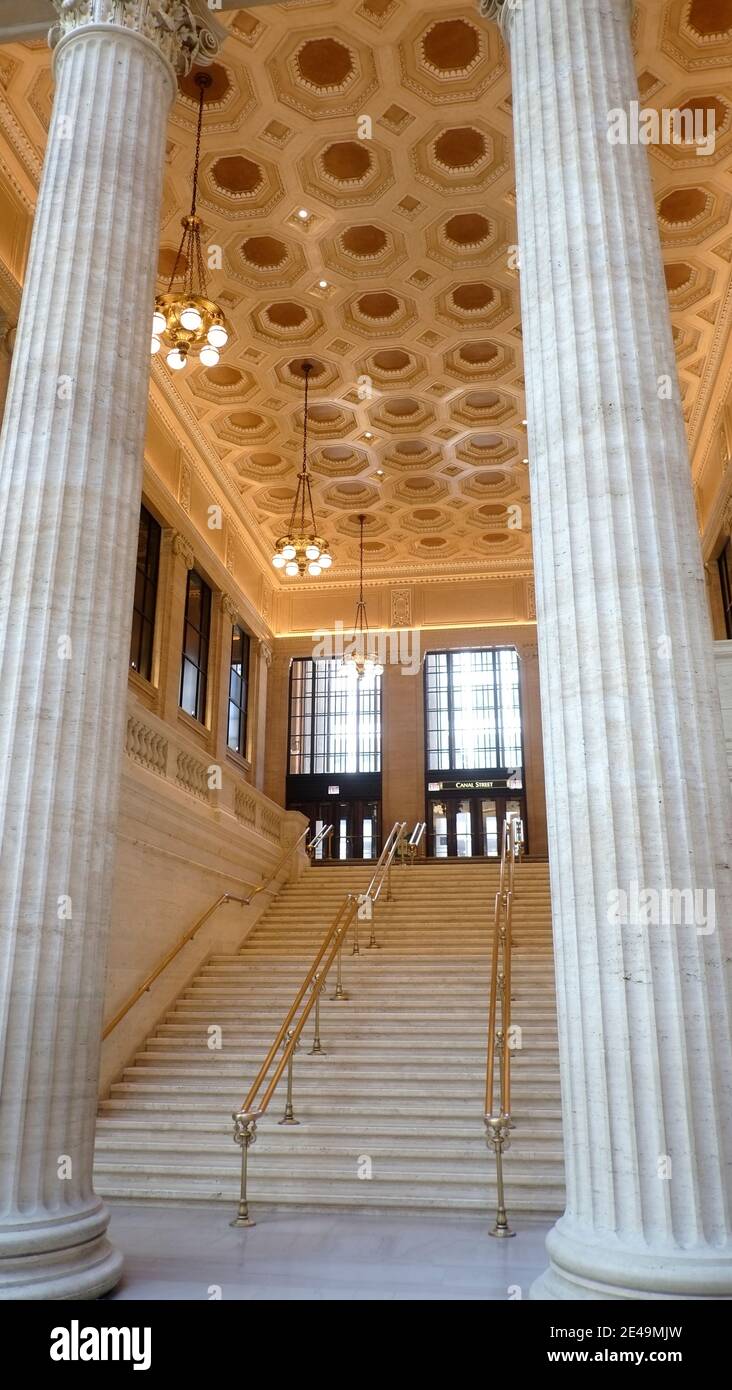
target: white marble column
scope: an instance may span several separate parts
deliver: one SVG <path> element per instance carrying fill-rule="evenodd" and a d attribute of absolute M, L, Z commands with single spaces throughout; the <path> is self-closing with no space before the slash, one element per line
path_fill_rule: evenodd
<path fill-rule="evenodd" d="M 189 64 L 200 43 L 199 26 L 185 4 L 144 0 L 56 0 L 55 101 L 35 219 L 0 448 L 0 1069 L 0 1298 L 78 1299 L 96 1296 L 115 1284 L 122 1261 L 105 1236 L 109 1217 L 91 1182 L 102 1008 L 150 359 L 149 353 L 167 115 L 176 90 L 175 67 Z"/>
<path fill-rule="evenodd" d="M 607 142 L 608 112 L 638 100 L 626 0 L 486 0 L 483 12 L 502 19 L 511 52 L 521 267 L 521 296 L 530 444 L 538 625 L 555 941 L 568 1208 L 547 1239 L 550 1267 L 531 1292 L 539 1299 L 732 1297 L 730 1214 L 732 1075 L 729 999 L 724 978 L 732 921 L 730 798 L 687 448 L 678 390 L 668 305 L 646 149 Z M 689 925 L 673 924 L 674 909 L 662 894 L 675 889 L 703 894 Z M 716 926 L 703 924 L 715 893 Z"/>

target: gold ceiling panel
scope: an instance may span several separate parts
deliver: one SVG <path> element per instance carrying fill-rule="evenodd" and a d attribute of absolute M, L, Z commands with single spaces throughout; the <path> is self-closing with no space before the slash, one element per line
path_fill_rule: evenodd
<path fill-rule="evenodd" d="M 365 561 L 371 581 L 531 571 L 530 528 L 509 74 L 499 31 L 479 18 L 473 5 L 419 0 L 291 0 L 216 15 L 229 29 L 207 96 L 201 169 L 201 203 L 207 246 L 219 249 L 209 286 L 230 320 L 231 339 L 218 368 L 187 371 L 172 382 L 165 366 L 155 362 L 152 390 L 164 395 L 184 437 L 193 436 L 228 477 L 241 505 L 239 520 L 271 586 L 289 586 L 268 564 L 268 552 L 291 502 L 300 452 L 304 361 L 311 360 L 311 457 L 315 506 L 327 521 L 336 561 L 319 587 L 355 580 L 360 512 L 367 514 Z M 649 147 L 683 397 L 692 445 L 710 408 L 732 319 L 732 0 L 638 0 L 634 31 L 641 96 L 647 106 L 715 112 L 716 149 L 705 157 L 686 146 Z M 169 277 L 190 192 L 197 94 L 193 75 L 183 81 L 169 127 L 158 287 Z M 25 135 L 40 156 L 44 149 L 52 96 L 48 53 L 40 46 L 15 46 L 0 52 L 0 87 Z M 507 525 L 511 505 L 523 508 L 522 530 Z M 0 142 L 0 159 L 9 169 L 16 154 Z"/>

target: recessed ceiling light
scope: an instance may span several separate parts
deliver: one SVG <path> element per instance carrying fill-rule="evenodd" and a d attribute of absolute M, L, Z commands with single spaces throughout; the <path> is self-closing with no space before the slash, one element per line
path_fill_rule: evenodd
<path fill-rule="evenodd" d="M 370 431 L 366 431 L 364 435 L 365 440 L 366 439 L 372 439 L 374 434 Z"/>
<path fill-rule="evenodd" d="M 377 469 L 376 472 L 376 476 L 380 478 L 384 478 L 385 474 L 383 469 Z"/>
<path fill-rule="evenodd" d="M 524 458 L 522 461 L 523 464 L 527 465 L 529 464 L 529 460 L 528 458 Z"/>
<path fill-rule="evenodd" d="M 308 210 L 304 208 L 300 208 L 297 213 L 298 218 L 303 221 L 308 219 L 310 215 Z"/>
<path fill-rule="evenodd" d="M 328 286 L 328 282 L 322 278 L 319 282 L 319 288 L 324 291 Z"/>

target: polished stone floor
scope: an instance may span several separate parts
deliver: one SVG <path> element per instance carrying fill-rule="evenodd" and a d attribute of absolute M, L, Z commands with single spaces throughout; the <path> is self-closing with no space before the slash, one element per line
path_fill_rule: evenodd
<path fill-rule="evenodd" d="M 225 1204 L 161 1205 L 112 1202 L 110 1236 L 126 1258 L 123 1281 L 109 1298 L 133 1300 L 195 1300 L 220 1298 L 230 1300 L 502 1300 L 526 1298 L 531 1281 L 545 1268 L 544 1239 L 550 1223 L 519 1220 L 517 1238 L 501 1241 L 488 1238 L 488 1221 L 435 1215 L 299 1212 L 258 1208 L 255 1229 L 230 1229 L 231 1212 Z"/>

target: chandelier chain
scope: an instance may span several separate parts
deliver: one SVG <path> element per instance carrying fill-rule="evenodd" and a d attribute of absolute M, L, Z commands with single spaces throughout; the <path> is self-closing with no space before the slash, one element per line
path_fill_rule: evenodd
<path fill-rule="evenodd" d="M 182 218 L 182 233 L 165 294 L 156 296 L 151 347 L 152 354 L 159 352 L 164 340 L 168 350 L 166 360 L 171 369 L 182 370 L 195 350 L 197 359 L 207 369 L 217 365 L 221 350 L 229 340 L 221 308 L 208 297 L 206 265 L 201 238 L 201 220 L 197 212 L 198 186 L 203 119 L 204 97 L 213 80 L 209 73 L 199 71 L 194 79 L 199 92 L 190 212 Z"/>

